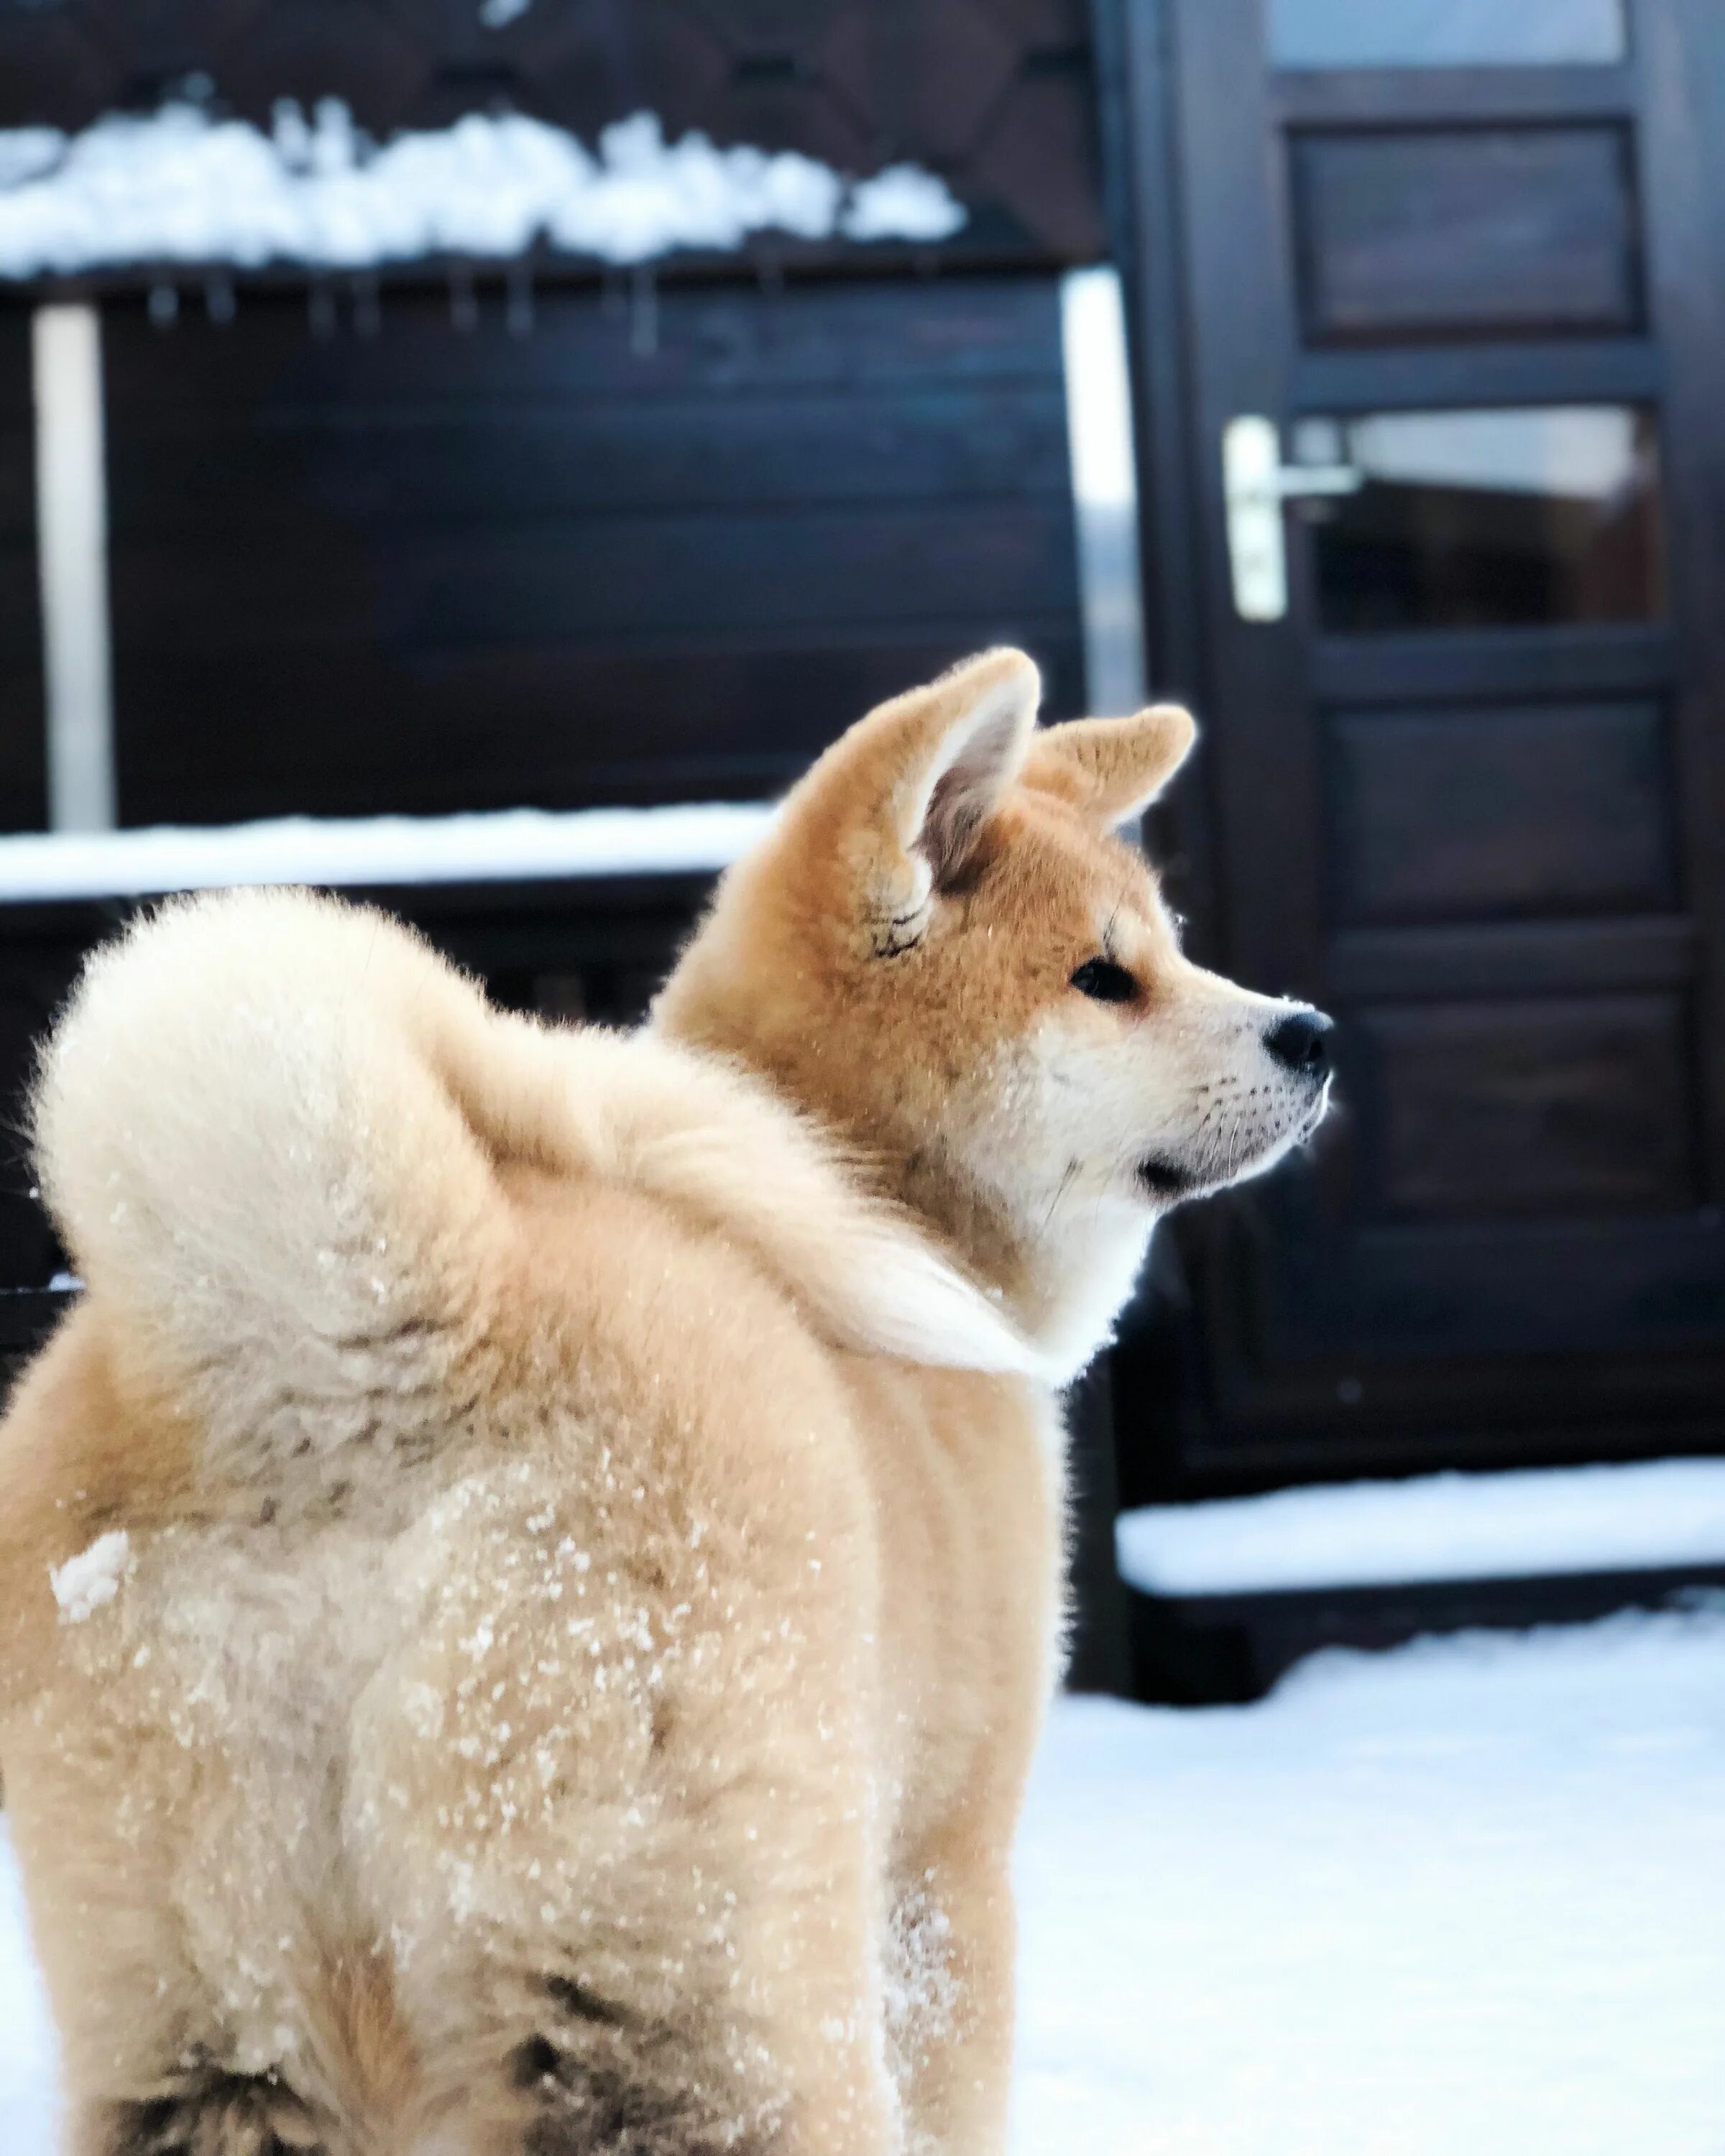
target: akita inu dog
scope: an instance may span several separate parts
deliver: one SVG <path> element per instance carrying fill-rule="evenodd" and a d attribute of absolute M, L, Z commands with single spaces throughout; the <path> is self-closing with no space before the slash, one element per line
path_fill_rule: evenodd
<path fill-rule="evenodd" d="M 1109 834 L 1158 794 L 1194 734 L 1177 708 L 1035 731 L 1036 670 L 1003 649 L 872 712 L 816 763 L 717 897 L 641 1034 L 554 1029 L 502 1014 L 415 938 L 380 916 L 287 892 L 174 903 L 95 957 L 44 1059 L 36 1122 L 43 1186 L 87 1291 L 22 1385 L 0 1440 L 0 1763 L 35 1933 L 63 2039 L 70 2149 L 80 2156 L 747 2156 L 998 2151 L 1007 2107 L 1014 1947 L 1007 1856 L 1028 1763 L 1061 1652 L 1060 1389 L 1105 1339 L 1162 1209 L 1266 1166 L 1314 1129 L 1327 1101 L 1326 1020 L 1189 964 L 1141 855 Z"/>

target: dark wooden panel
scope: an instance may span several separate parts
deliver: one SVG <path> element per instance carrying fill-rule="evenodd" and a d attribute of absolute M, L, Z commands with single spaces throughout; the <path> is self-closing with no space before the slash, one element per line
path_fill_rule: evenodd
<path fill-rule="evenodd" d="M 34 555 L 0 552 L 0 588 L 11 584 L 18 595 L 16 613 L 8 608 L 8 632 L 0 641 L 0 831 L 43 830 L 47 820 L 46 756 L 43 671 L 33 596 Z"/>
<path fill-rule="evenodd" d="M 254 651 L 131 652 L 126 660 L 118 757 L 122 821 L 210 823 L 284 814 L 441 813 L 525 804 L 558 808 L 609 802 L 759 798 L 780 791 L 853 717 L 911 682 L 928 679 L 978 645 L 1009 637 L 1033 650 L 1043 667 L 1050 709 L 1069 714 L 1082 706 L 1082 651 L 1075 624 L 1060 617 L 900 629 L 865 624 L 867 639 L 829 628 L 802 645 L 742 638 L 732 647 L 695 639 L 629 652 L 567 644 L 390 654 L 371 644 L 275 651 L 264 664 Z"/>
<path fill-rule="evenodd" d="M 1627 136 L 1618 126 L 1302 132 L 1291 143 L 1300 292 L 1306 336 L 1317 342 L 1543 331 L 1629 332 L 1640 325 L 1639 246 Z"/>
<path fill-rule="evenodd" d="M 1725 1335 L 1725 1224 L 1709 1213 L 1633 1213 L 1361 1225 L 1340 1236 L 1316 1217 L 1307 1178 L 1281 1177 L 1176 1218 L 1176 1235 L 1211 1323 L 1232 1351 L 1219 1397 L 1199 1415 L 1189 1391 L 1178 1420 L 1178 1308 L 1162 1298 L 1133 1323 L 1131 1348 L 1117 1360 L 1117 1382 L 1139 1442 L 1168 1447 L 1160 1460 L 1127 1454 L 1134 1490 L 1232 1486 L 1321 1476 L 1620 1456 L 1725 1445 L 1718 1340 Z M 1255 1320 L 1239 1333 L 1225 1287 L 1253 1252 Z"/>
<path fill-rule="evenodd" d="M 1679 1207 L 1694 1201 L 1691 1104 L 1682 1004 L 1674 995 L 1626 996 L 1513 1005 L 1481 1003 L 1363 1009 L 1353 1014 L 1352 1042 L 1364 1066 L 1363 1144 L 1372 1193 L 1386 1209 L 1430 1217 Z"/>
<path fill-rule="evenodd" d="M 33 1195 L 34 1180 L 27 1152 L 28 1098 L 38 1044 L 75 976 L 85 945 L 61 932 L 18 942 L 8 935 L 0 952 L 0 1289 L 44 1286 L 64 1262 L 55 1237 Z"/>
<path fill-rule="evenodd" d="M 1725 1225 L 1707 1215 L 1655 1212 L 1562 1218 L 1372 1224 L 1359 1229 L 1347 1255 L 1303 1251 L 1297 1287 L 1308 1353 L 1353 1357 L 1353 1368 L 1391 1412 L 1405 1409 L 1410 1391 L 1433 1390 L 1435 1417 L 1453 1417 L 1472 1391 L 1474 1411 L 1491 1415 L 1495 1403 L 1476 1378 L 1445 1381 L 1440 1366 L 1484 1354 L 1521 1359 L 1562 1353 L 1593 1363 L 1579 1389 L 1612 1384 L 1601 1373 L 1611 1357 L 1715 1346 L 1725 1322 Z M 1620 1379 L 1608 1411 L 1619 1413 L 1634 1390 Z M 1396 1378 L 1394 1364 L 1405 1358 L 1422 1366 Z M 1553 1411 L 1560 1417 L 1575 1413 L 1574 1390 Z"/>
<path fill-rule="evenodd" d="M 31 373 L 31 317 L 26 307 L 0 306 L 0 830 L 40 829 L 46 821 L 46 774 L 43 661 L 34 526 L 33 402 Z"/>
<path fill-rule="evenodd" d="M 1267 102 L 1276 119 L 1288 125 L 1476 125 L 1486 121 L 1517 122 L 1563 121 L 1582 118 L 1631 117 L 1636 111 L 1638 85 L 1633 56 L 1628 65 L 1283 71 L 1270 79 Z"/>
<path fill-rule="evenodd" d="M 414 408 L 212 419 L 206 414 L 151 425 L 134 411 L 117 430 L 109 459 L 115 537 L 195 531 L 259 532 L 316 512 L 352 524 L 524 518 L 722 506 L 993 500 L 1040 494 L 1064 505 L 1070 489 L 1060 384 L 1055 380 L 957 388 L 908 386 L 902 395 L 860 397 L 826 390 L 770 389 L 728 398 L 716 420 L 711 398 L 675 396 L 506 407 L 488 401 L 465 413 Z"/>
<path fill-rule="evenodd" d="M 164 336 L 131 305 L 110 310 L 109 449 L 120 788 L 123 821 L 209 820 L 301 810 L 345 814 L 772 792 L 867 704 L 991 641 L 1022 641 L 1045 662 L 1052 711 L 1072 712 L 1082 700 L 1080 636 L 1055 286 L 1046 278 L 670 295 L 650 354 L 630 352 L 628 326 L 597 299 L 556 295 L 528 338 L 455 331 L 438 295 L 397 295 L 377 337 L 316 337 L 294 300 L 253 296 L 228 331 L 196 321 Z"/>
<path fill-rule="evenodd" d="M 1454 406 L 1501 407 L 1529 403 L 1650 403 L 1658 400 L 1665 387 L 1666 370 L 1661 346 L 1644 336 L 1594 337 L 1579 335 L 1560 341 L 1498 339 L 1447 344 L 1301 348 L 1292 361 L 1291 404 L 1295 413 L 1441 409 Z"/>
<path fill-rule="evenodd" d="M 1669 629 L 1659 624 L 1600 624 L 1517 632 L 1475 632 L 1464 636 L 1420 633 L 1317 640 L 1307 662 L 1310 692 L 1326 704 L 1402 701 L 1420 704 L 1468 699 L 1579 698 L 1635 692 L 1666 686 L 1673 677 L 1674 642 Z"/>
<path fill-rule="evenodd" d="M 1076 598 L 1070 504 L 925 503 L 912 510 L 841 506 L 782 515 L 742 507 L 697 514 L 618 516 L 489 526 L 268 535 L 270 544 L 237 548 L 219 531 L 205 541 L 139 539 L 111 550 L 115 634 L 121 669 L 146 652 L 273 653 L 374 643 L 403 654 L 449 653 L 480 645 L 598 642 L 613 648 L 659 634 L 773 639 L 817 627 L 1030 620 Z M 118 694 L 121 724 L 126 724 L 131 693 L 123 673 Z"/>
<path fill-rule="evenodd" d="M 13 350 L 0 358 L 0 367 L 13 375 L 0 398 L 0 547 L 34 551 L 34 438 L 30 403 L 28 349 L 19 352 L 14 342 Z M 23 310 L 8 310 L 0 318 L 0 345 L 13 341 L 19 323 L 28 321 Z"/>
<path fill-rule="evenodd" d="M 1326 953 L 1325 993 L 1341 1002 L 1447 1000 L 1476 993 L 1494 998 L 1689 984 L 1695 974 L 1698 940 L 1692 920 L 1676 915 L 1472 925 L 1344 930 L 1332 939 Z"/>
<path fill-rule="evenodd" d="M 1333 886 L 1337 917 L 1360 923 L 1669 906 L 1676 901 L 1671 808 L 1658 706 L 1644 704 L 1348 714 L 1332 721 Z"/>
<path fill-rule="evenodd" d="M 538 294 L 531 334 L 514 336 L 506 327 L 501 277 L 479 280 L 479 326 L 466 332 L 454 326 L 448 295 L 434 287 L 388 295 L 377 335 L 357 334 L 345 310 L 335 334 L 318 335 L 303 296 L 240 287 L 236 320 L 224 328 L 187 309 L 172 329 L 153 327 L 141 301 L 116 298 L 104 310 L 110 414 L 124 426 L 141 407 L 157 415 L 239 413 L 249 424 L 320 414 L 399 416 L 405 404 L 425 413 L 446 400 L 461 413 L 487 405 L 512 412 L 527 403 L 583 407 L 596 398 L 759 396 L 765 386 L 846 390 L 1060 379 L 1055 284 L 1046 277 L 978 277 L 791 285 L 775 294 L 743 285 L 660 291 L 648 346 L 624 295 L 553 289 Z"/>

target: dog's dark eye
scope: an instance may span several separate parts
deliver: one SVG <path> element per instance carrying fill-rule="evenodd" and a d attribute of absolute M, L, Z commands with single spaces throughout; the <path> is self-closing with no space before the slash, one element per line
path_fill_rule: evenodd
<path fill-rule="evenodd" d="M 1134 977 L 1124 968 L 1110 960 L 1101 957 L 1089 959 L 1081 965 L 1071 976 L 1070 985 L 1089 998 L 1107 1003 L 1122 1003 L 1132 1000 L 1137 994 L 1138 985 Z"/>

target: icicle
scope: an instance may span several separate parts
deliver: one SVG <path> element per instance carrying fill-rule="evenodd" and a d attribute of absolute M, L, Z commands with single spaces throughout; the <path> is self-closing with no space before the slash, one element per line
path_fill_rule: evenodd
<path fill-rule="evenodd" d="M 363 338 L 373 338 L 380 334 L 382 324 L 381 288 L 377 276 L 371 274 L 363 274 L 352 280 L 352 299 L 354 325 L 357 334 Z"/>
<path fill-rule="evenodd" d="M 234 321 L 237 311 L 236 294 L 232 280 L 224 275 L 215 275 L 206 280 L 204 291 L 206 313 L 210 322 L 218 326 L 228 326 Z"/>
<path fill-rule="evenodd" d="M 658 350 L 658 313 L 656 280 L 651 270 L 639 267 L 632 273 L 630 283 L 630 350 L 637 358 L 654 357 Z"/>
<path fill-rule="evenodd" d="M 506 276 L 506 322 L 510 335 L 522 339 L 531 335 L 535 325 L 535 305 L 531 264 L 526 262 L 518 262 L 511 265 Z"/>
<path fill-rule="evenodd" d="M 458 331 L 469 334 L 476 328 L 479 320 L 479 305 L 472 272 L 465 267 L 454 267 L 449 272 L 450 311 L 452 323 Z"/>
<path fill-rule="evenodd" d="M 157 283 L 151 287 L 147 300 L 148 319 L 155 328 L 162 331 L 172 327 L 177 321 L 179 310 L 179 295 L 176 286 L 167 283 Z"/>

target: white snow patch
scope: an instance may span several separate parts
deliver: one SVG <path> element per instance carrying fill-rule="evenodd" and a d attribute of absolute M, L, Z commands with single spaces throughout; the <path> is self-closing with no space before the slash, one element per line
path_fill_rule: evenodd
<path fill-rule="evenodd" d="M 275 260 L 347 270 L 441 253 L 487 259 L 517 256 L 540 242 L 616 264 L 640 264 L 680 248 L 736 249 L 753 233 L 776 228 L 807 239 L 943 239 L 964 224 L 967 213 L 936 176 L 905 165 L 856 183 L 809 157 L 740 146 L 721 150 L 698 132 L 667 144 L 656 116 L 642 112 L 603 131 L 596 157 L 569 132 L 524 115 L 469 114 L 443 130 L 403 132 L 379 145 L 363 134 L 339 100 L 322 100 L 309 122 L 295 103 L 279 104 L 269 134 L 242 119 L 218 119 L 196 103 L 172 102 L 150 116 L 109 115 L 75 136 L 42 128 L 0 131 L 0 275 L 25 278 L 126 264 L 222 263 L 252 269 Z"/>
<path fill-rule="evenodd" d="M 900 163 L 853 186 L 849 202 L 839 218 L 839 228 L 845 238 L 858 242 L 899 239 L 932 242 L 949 238 L 965 221 L 965 213 L 937 177 L 911 163 Z"/>
<path fill-rule="evenodd" d="M 1725 1937 L 1717 1891 L 1725 1839 L 1725 1604 L 1682 1614 L 1623 1617 L 1584 1629 L 1422 1641 L 1390 1656 L 1316 1657 L 1260 1706 L 1192 1712 L 1069 1702 L 1059 1709 L 1034 1779 L 1016 1867 L 1022 1899 L 1021 2014 L 1013 2156 L 1457 2156 L 1716 2155 L 1725 2144 Z"/>
<path fill-rule="evenodd" d="M 1227 1594 L 1725 1563 L 1725 1459 L 1695 1459 L 1475 1475 L 1447 1474 L 1398 1481 L 1293 1489 L 1247 1498 L 1135 1510 L 1119 1519 L 1116 1538 L 1122 1575 L 1147 1593 L 1170 1594 Z"/>
<path fill-rule="evenodd" d="M 49 172 L 63 160 L 67 140 L 61 131 L 49 126 L 28 126 L 0 131 L 0 190 L 10 190 Z"/>
<path fill-rule="evenodd" d="M 58 1566 L 49 1568 L 51 1587 L 64 1621 L 74 1624 L 85 1622 L 98 1609 L 114 1599 L 131 1558 L 129 1534 L 124 1529 L 106 1532 L 80 1553 Z"/>
<path fill-rule="evenodd" d="M 150 827 L 123 831 L 0 837 L 0 902 L 152 894 L 237 886 L 302 883 L 336 886 L 543 879 L 716 870 L 729 865 L 770 829 L 776 808 L 758 802 L 549 812 L 523 809 L 434 818 L 282 819 L 223 827 Z"/>
<path fill-rule="evenodd" d="M 23 1895 L 4 1816 L 0 1814 L 0 2148 L 9 2156 L 55 2156 L 60 2146 L 57 2046 L 44 1986 L 30 1947 Z"/>
<path fill-rule="evenodd" d="M 1190 1712 L 1074 1701 L 1057 1705 L 1034 1777 L 1016 1866 L 1021 1904 L 1020 2022 L 1012 2156 L 1457 2156 L 1717 2155 L 1725 2143 L 1725 1939 L 1717 1887 L 1725 1831 L 1725 1603 L 1686 1613 L 1621 1618 L 1575 1630 L 1428 1640 L 1383 1657 L 1320 1656 L 1258 1707 Z M 0 2146 L 8 2156 L 52 2156 L 55 2053 L 3 1823 L 0 1826 Z"/>

